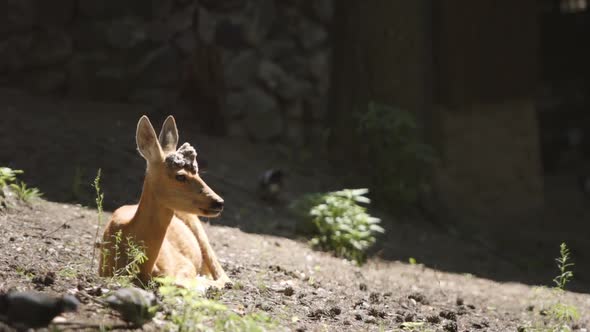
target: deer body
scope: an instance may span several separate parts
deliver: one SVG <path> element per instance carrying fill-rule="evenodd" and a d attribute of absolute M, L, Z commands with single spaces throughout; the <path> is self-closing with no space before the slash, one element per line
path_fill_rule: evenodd
<path fill-rule="evenodd" d="M 136 137 L 139 151 L 148 163 L 147 171 L 139 204 L 122 206 L 115 211 L 104 232 L 100 255 L 99 276 L 112 276 L 118 270 L 124 267 L 131 258 L 126 256 L 128 240 L 143 247 L 148 260 L 139 266 L 138 278 L 144 282 L 155 276 L 170 276 L 175 278 L 178 283 L 189 282 L 200 276 L 207 277 L 198 279 L 205 286 L 222 287 L 225 283 L 230 281 L 220 265 L 211 247 L 198 216 L 214 217 L 220 214 L 223 208 L 223 200 L 209 188 L 199 176 L 195 150 L 185 142 L 177 151 L 178 134 L 174 118 L 170 116 L 166 119 L 158 140 L 148 119 L 144 116 L 139 120 Z M 115 246 L 116 235 L 122 240 Z"/>

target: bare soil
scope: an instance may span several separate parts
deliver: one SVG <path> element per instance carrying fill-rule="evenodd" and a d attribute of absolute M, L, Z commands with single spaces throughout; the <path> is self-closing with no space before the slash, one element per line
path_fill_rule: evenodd
<path fill-rule="evenodd" d="M 156 110 L 145 107 L 33 98 L 16 92 L 2 91 L 0 101 L 0 165 L 25 170 L 23 178 L 29 185 L 39 187 L 46 195 L 31 205 L 19 204 L 0 213 L 0 289 L 36 289 L 59 294 L 79 290 L 98 298 L 107 286 L 91 268 L 91 256 L 97 228 L 91 183 L 98 168 L 102 169 L 106 208 L 110 212 L 119 205 L 137 201 L 140 191 L 145 164 L 135 150 L 134 131 L 139 114 L 148 114 L 157 128 L 168 113 L 177 114 L 181 141 L 188 141 L 197 148 L 199 161 L 208 165 L 204 178 L 226 201 L 226 209 L 220 218 L 205 220 L 209 237 L 226 270 L 238 286 L 220 291 L 220 300 L 238 313 L 264 311 L 278 321 L 280 329 L 306 331 L 362 331 L 399 330 L 408 322 L 423 322 L 422 330 L 447 331 L 514 331 L 533 322 L 543 322 L 542 310 L 554 300 L 552 292 L 534 285 L 549 284 L 556 273 L 553 260 L 557 253 L 561 234 L 532 227 L 508 231 L 504 240 L 449 225 L 417 218 L 400 220 L 372 210 L 383 219 L 387 232 L 379 241 L 368 263 L 360 267 L 326 253 L 311 250 L 305 239 L 296 235 L 296 220 L 288 213 L 287 204 L 304 193 L 339 189 L 359 185 L 359 177 L 349 176 L 342 170 L 335 171 L 318 159 L 306 160 L 306 153 L 279 146 L 254 145 L 242 140 L 199 136 L 198 120 L 184 115 L 178 109 Z M 577 240 L 572 251 L 577 262 L 575 291 L 562 294 L 560 301 L 577 306 L 582 316 L 573 329 L 590 329 L 590 297 L 584 271 L 588 271 L 586 241 Z M 289 175 L 281 204 L 270 205 L 258 199 L 255 193 L 258 174 L 270 167 L 283 167 Z M 112 312 L 85 297 L 79 297 L 84 304 L 78 313 L 65 315 L 66 322 L 83 324 L 59 327 L 76 330 L 86 325 L 114 325 L 122 323 Z M 162 327 L 155 321 L 143 329 L 158 330 Z M 587 210 L 577 210 L 576 218 L 586 218 Z M 418 264 L 407 264 L 409 256 L 416 258 Z"/>

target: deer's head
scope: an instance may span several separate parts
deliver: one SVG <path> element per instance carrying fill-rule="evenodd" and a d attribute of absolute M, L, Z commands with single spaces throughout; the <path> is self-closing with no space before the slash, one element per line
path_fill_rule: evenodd
<path fill-rule="evenodd" d="M 199 176 L 195 149 L 186 142 L 177 151 L 178 133 L 174 117 L 168 116 L 163 125 L 158 138 L 155 131 L 147 116 L 142 116 L 138 123 L 136 136 L 137 146 L 140 153 L 147 161 L 146 182 L 153 192 L 154 198 L 170 209 L 210 217 L 218 216 L 223 209 L 224 203 L 223 199 L 214 192 Z"/>

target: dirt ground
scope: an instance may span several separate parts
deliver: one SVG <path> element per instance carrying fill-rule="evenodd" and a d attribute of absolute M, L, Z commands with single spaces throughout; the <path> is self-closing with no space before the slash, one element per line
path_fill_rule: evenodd
<path fill-rule="evenodd" d="M 137 201 L 145 165 L 135 148 L 134 131 L 139 114 L 148 114 L 158 129 L 167 114 L 176 114 L 181 142 L 188 141 L 197 148 L 199 161 L 208 165 L 203 178 L 226 200 L 226 209 L 220 218 L 208 220 L 207 230 L 212 243 L 228 274 L 242 286 L 222 291 L 220 300 L 238 313 L 264 311 L 279 322 L 279 326 L 288 330 L 345 331 L 398 330 L 408 322 L 423 322 L 422 331 L 516 331 L 519 327 L 543 320 L 542 311 L 552 300 L 551 292 L 534 285 L 549 285 L 556 272 L 553 259 L 558 253 L 557 242 L 568 239 L 577 265 L 573 292 L 566 292 L 559 301 L 576 306 L 583 315 L 573 328 L 581 330 L 590 328 L 590 302 L 587 259 L 587 237 L 579 232 L 558 233 L 550 228 L 522 227 L 504 231 L 505 237 L 486 237 L 484 233 L 467 233 L 463 228 L 420 219 L 397 220 L 375 211 L 383 220 L 387 231 L 373 251 L 375 255 L 361 268 L 327 254 L 311 250 L 305 240 L 295 235 L 296 222 L 285 206 L 304 193 L 339 189 L 359 185 L 359 177 L 333 170 L 318 159 L 307 160 L 306 153 L 279 146 L 252 145 L 243 140 L 208 137 L 199 134 L 198 119 L 180 115 L 175 109 L 159 110 L 145 107 L 33 98 L 16 92 L 2 91 L 0 97 L 0 165 L 24 170 L 23 179 L 29 184 L 40 188 L 46 199 L 29 206 L 21 205 L 0 214 L 0 289 L 39 289 L 56 294 L 79 289 L 97 297 L 104 283 L 89 269 L 96 226 L 92 182 L 98 168 L 102 168 L 106 210 L 111 211 L 119 205 Z M 254 193 L 258 174 L 270 167 L 283 167 L 289 174 L 282 204 L 269 205 L 259 200 Z M 66 315 L 66 321 L 105 325 L 121 323 L 115 315 L 86 298 L 81 298 L 84 304 L 80 313 Z M 575 210 L 575 218 L 588 218 L 588 210 Z M 158 322 L 145 326 L 149 330 L 159 330 Z M 415 258 L 419 264 L 407 264 L 409 256 Z M 294 292 L 284 292 L 289 285 Z"/>

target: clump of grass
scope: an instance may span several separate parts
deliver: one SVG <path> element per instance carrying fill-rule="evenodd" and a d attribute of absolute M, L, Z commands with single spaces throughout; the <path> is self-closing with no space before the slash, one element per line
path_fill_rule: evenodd
<path fill-rule="evenodd" d="M 124 258 L 126 263 L 114 271 L 111 280 L 120 284 L 129 285 L 136 281 L 139 281 L 138 276 L 141 264 L 146 262 L 147 258 L 143 244 L 137 242 L 131 237 L 123 238 L 122 230 L 120 230 L 112 235 L 115 266 L 120 266 L 119 262 Z M 103 224 L 103 216 L 104 212 L 103 208 L 104 194 L 102 191 L 100 183 L 101 179 L 101 169 L 98 169 L 97 174 L 93 182 L 93 186 L 96 194 L 95 200 L 97 209 L 97 222 L 91 261 L 91 270 L 94 270 L 94 262 L 96 254 L 96 249 L 98 241 L 99 232 L 102 228 Z M 100 267 L 104 273 L 108 267 L 108 262 L 109 250 L 103 246 L 111 243 L 102 241 L 103 248 L 100 253 L 102 256 L 102 266 Z"/>
<path fill-rule="evenodd" d="M 571 325 L 581 318 L 577 307 L 563 302 L 563 294 L 568 283 L 572 280 L 574 275 L 571 269 L 574 265 L 571 261 L 571 256 L 570 251 L 565 243 L 560 244 L 560 255 L 556 260 L 559 273 L 554 279 L 555 286 L 552 289 L 554 298 L 553 303 L 548 308 L 541 311 L 544 315 L 543 321 L 536 324 L 530 327 L 523 328 L 520 330 L 532 332 L 561 332 L 572 331 Z"/>
<path fill-rule="evenodd" d="M 31 203 L 35 199 L 40 198 L 42 195 L 38 188 L 31 187 L 33 188 L 28 187 L 25 183 L 21 181 L 16 181 L 18 182 L 10 184 L 10 188 L 14 191 L 18 199 L 26 203 Z"/>
<path fill-rule="evenodd" d="M 7 187 L 11 189 L 19 200 L 26 203 L 30 203 L 34 200 L 42 196 L 42 194 L 38 188 L 28 187 L 25 182 L 18 180 L 17 175 L 25 173 L 21 170 L 16 170 L 6 167 L 0 167 L 0 189 L 3 189 Z"/>
<path fill-rule="evenodd" d="M 111 282 L 115 282 L 124 285 L 130 285 L 136 282 L 142 283 L 141 282 L 138 277 L 141 265 L 147 261 L 147 256 L 145 253 L 145 248 L 141 243 L 137 243 L 132 237 L 123 238 L 122 230 L 118 231 L 112 235 L 114 252 L 114 263 L 118 268 L 112 273 Z M 103 248 L 101 252 L 103 260 L 102 271 L 106 271 L 108 262 L 109 251 L 107 248 Z M 118 264 L 124 260 L 124 265 Z M 110 244 L 106 242 L 102 244 Z"/>
<path fill-rule="evenodd" d="M 101 169 L 98 169 L 97 174 L 94 180 L 93 187 L 95 188 L 96 196 L 95 200 L 97 208 L 97 223 L 95 235 L 93 244 L 93 248 L 91 260 L 91 270 L 94 270 L 94 264 L 96 249 L 97 240 L 98 240 L 99 231 L 102 227 L 103 215 L 103 207 L 104 193 L 101 192 L 100 182 L 101 178 Z"/>
<path fill-rule="evenodd" d="M 16 170 L 6 167 L 0 167 L 0 189 L 5 187 L 12 183 L 16 182 L 17 176 L 18 174 L 22 174 L 24 172 L 21 170 Z"/>
<path fill-rule="evenodd" d="M 260 332 L 274 330 L 276 326 L 272 319 L 264 313 L 255 312 L 242 315 L 235 313 L 225 305 L 216 300 L 213 300 L 202 297 L 200 293 L 196 291 L 197 280 L 193 286 L 189 285 L 181 288 L 176 286 L 173 278 L 169 277 L 163 278 L 156 278 L 156 281 L 160 283 L 159 292 L 162 297 L 162 303 L 166 313 L 169 326 L 166 326 L 168 330 L 189 332 L 196 331 Z"/>
<path fill-rule="evenodd" d="M 366 250 L 376 242 L 376 234 L 385 232 L 383 228 L 379 225 L 380 219 L 371 216 L 361 204 L 369 204 L 371 200 L 363 195 L 368 194 L 368 189 L 344 189 L 344 190 L 320 194 L 313 194 L 303 197 L 300 201 L 295 203 L 301 214 L 312 222 L 315 234 L 310 242 L 314 247 L 333 252 L 337 255 L 361 264 L 366 260 Z"/>
<path fill-rule="evenodd" d="M 416 207 L 422 195 L 430 191 L 430 182 L 431 169 L 436 159 L 434 149 L 430 146 L 424 143 L 414 113 L 402 109 L 381 104 L 370 102 L 367 110 L 360 118 L 358 132 L 361 141 L 366 144 L 368 163 L 372 180 L 372 190 L 377 203 L 399 214 Z"/>

